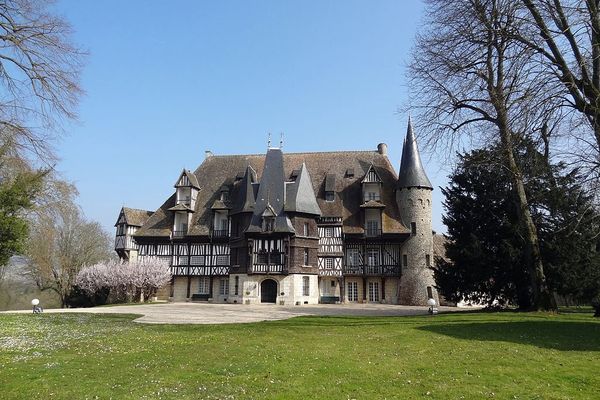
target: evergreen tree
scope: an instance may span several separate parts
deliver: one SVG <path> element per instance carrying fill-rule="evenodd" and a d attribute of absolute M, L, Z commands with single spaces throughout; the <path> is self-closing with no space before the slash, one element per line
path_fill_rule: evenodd
<path fill-rule="evenodd" d="M 435 274 L 436 281 L 441 294 L 451 301 L 465 300 L 499 305 L 516 304 L 521 308 L 530 308 L 532 299 L 528 266 L 529 260 L 524 228 L 518 219 L 518 203 L 514 197 L 509 172 L 501 167 L 501 154 L 496 147 L 474 151 L 460 156 L 458 166 L 451 176 L 450 186 L 441 190 L 445 197 L 444 205 L 447 212 L 443 219 L 448 229 L 447 257 L 452 261 L 437 260 Z M 555 292 L 578 300 L 589 301 L 597 297 L 600 286 L 600 268 L 597 236 L 598 231 L 597 214 L 591 199 L 582 189 L 577 171 L 566 173 L 563 164 L 553 165 L 529 143 L 522 143 L 519 148 L 518 157 L 530 201 L 530 211 L 539 230 L 541 255 L 547 269 L 549 287 Z"/>
<path fill-rule="evenodd" d="M 0 278 L 2 278 L 2 272 L 4 267 L 12 256 L 18 254 L 22 254 L 27 237 L 28 231 L 28 223 L 26 217 L 26 211 L 32 208 L 34 204 L 34 197 L 41 186 L 44 173 L 24 170 L 13 174 L 3 161 L 3 156 L 0 152 Z"/>

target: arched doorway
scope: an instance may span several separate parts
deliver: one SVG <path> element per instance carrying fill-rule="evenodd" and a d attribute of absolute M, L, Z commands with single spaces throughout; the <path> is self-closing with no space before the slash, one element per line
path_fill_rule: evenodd
<path fill-rule="evenodd" d="M 272 279 L 266 279 L 261 282 L 261 303 L 276 303 L 277 291 L 277 282 Z"/>

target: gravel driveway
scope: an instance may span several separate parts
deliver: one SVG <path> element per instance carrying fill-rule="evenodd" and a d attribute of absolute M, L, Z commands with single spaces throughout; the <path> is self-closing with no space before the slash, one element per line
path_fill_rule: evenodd
<path fill-rule="evenodd" d="M 296 306 L 222 304 L 192 303 L 182 303 L 147 304 L 89 308 L 49 309 L 43 312 L 48 313 L 57 313 L 61 312 L 74 313 L 139 314 L 144 315 L 135 322 L 157 324 L 210 324 L 245 323 L 272 320 L 280 320 L 294 317 L 311 315 L 320 316 L 394 316 L 427 315 L 427 307 L 421 307 L 375 304 L 310 305 Z M 465 310 L 464 308 L 446 307 L 440 307 L 440 312 Z M 31 313 L 30 309 L 11 312 L 24 313 Z"/>

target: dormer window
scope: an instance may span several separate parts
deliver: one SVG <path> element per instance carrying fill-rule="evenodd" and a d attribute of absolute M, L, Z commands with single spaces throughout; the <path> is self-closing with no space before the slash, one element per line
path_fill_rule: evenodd
<path fill-rule="evenodd" d="M 263 217 L 263 232 L 271 232 L 274 230 L 274 226 L 275 218 L 273 217 Z"/>
<path fill-rule="evenodd" d="M 274 231 L 275 225 L 275 219 L 276 215 L 275 211 L 272 206 L 268 203 L 263 213 L 262 214 L 263 223 L 262 224 L 262 228 L 263 232 L 270 232 Z"/>
<path fill-rule="evenodd" d="M 228 187 L 224 185 L 225 186 L 221 186 L 220 191 L 220 197 L 219 197 L 222 202 L 228 202 L 229 200 L 229 189 Z"/>
<path fill-rule="evenodd" d="M 175 185 L 176 191 L 176 203 L 177 205 L 181 204 L 193 209 L 195 208 L 195 200 L 196 200 L 199 188 L 198 183 L 196 176 L 187 170 L 183 170 L 180 176 Z"/>
<path fill-rule="evenodd" d="M 333 202 L 335 199 L 335 174 L 328 174 L 326 175 L 325 184 L 325 200 L 328 202 Z"/>
<path fill-rule="evenodd" d="M 363 197 L 363 204 L 371 201 L 381 202 L 381 191 L 382 181 L 373 165 L 371 165 L 362 181 Z"/>

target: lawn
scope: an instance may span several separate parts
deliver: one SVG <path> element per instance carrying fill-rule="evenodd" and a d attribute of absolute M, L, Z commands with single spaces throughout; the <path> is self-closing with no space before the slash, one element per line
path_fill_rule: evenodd
<path fill-rule="evenodd" d="M 457 313 L 430 317 L 302 317 L 283 321 L 225 325 L 149 325 L 133 323 L 131 315 L 53 314 L 31 315 L 0 315 L 0 399 L 40 399 L 127 399 L 189 398 L 194 399 L 404 399 L 417 398 L 440 399 L 544 399 L 597 398 L 600 385 L 600 323 L 588 314 Z"/>

